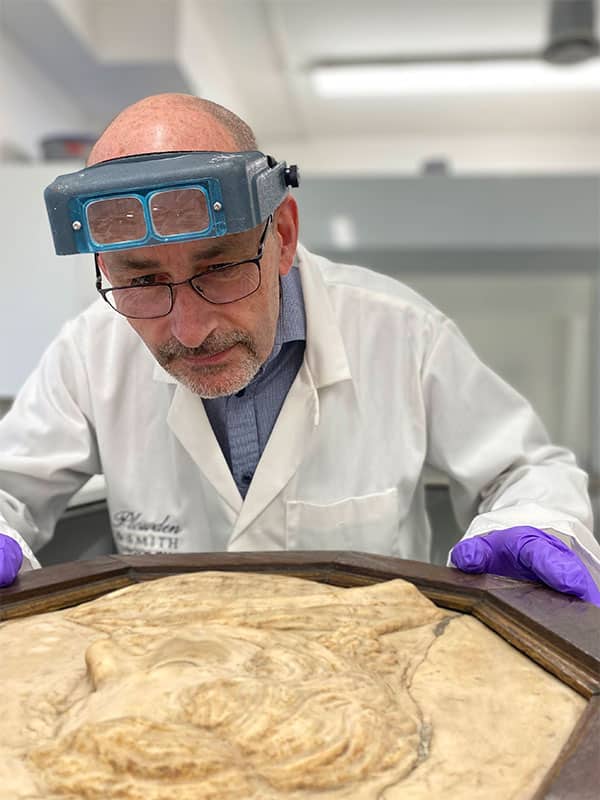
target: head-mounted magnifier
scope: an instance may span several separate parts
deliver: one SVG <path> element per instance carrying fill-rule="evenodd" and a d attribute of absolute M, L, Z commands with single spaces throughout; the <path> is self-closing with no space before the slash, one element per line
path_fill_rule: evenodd
<path fill-rule="evenodd" d="M 226 235 L 251 229 L 264 222 L 284 199 L 289 187 L 299 186 L 298 169 L 257 151 L 236 152 L 186 151 L 129 156 L 102 162 L 74 173 L 59 176 L 46 189 L 44 195 L 56 252 L 60 255 L 93 252 L 102 252 Z"/>

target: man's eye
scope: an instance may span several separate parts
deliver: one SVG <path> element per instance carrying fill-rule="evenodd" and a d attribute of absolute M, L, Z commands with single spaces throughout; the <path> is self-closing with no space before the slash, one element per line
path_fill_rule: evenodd
<path fill-rule="evenodd" d="M 209 265 L 206 269 L 202 274 L 206 274 L 217 273 L 230 270 L 233 267 L 237 266 L 239 262 L 225 262 L 216 264 Z"/>
<path fill-rule="evenodd" d="M 147 286 L 154 285 L 157 281 L 157 276 L 153 274 L 151 275 L 146 275 L 133 278 L 130 285 L 135 287 L 142 286 Z"/>

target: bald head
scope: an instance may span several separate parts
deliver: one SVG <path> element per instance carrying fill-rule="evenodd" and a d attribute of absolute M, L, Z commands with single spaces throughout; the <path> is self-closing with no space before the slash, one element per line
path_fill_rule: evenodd
<path fill-rule="evenodd" d="M 208 100 L 190 95 L 172 93 L 154 95 L 143 99 L 128 107 L 118 114 L 107 127 L 94 146 L 88 158 L 89 165 L 110 159 L 136 154 L 185 150 L 204 150 L 230 152 L 257 149 L 255 138 L 249 126 L 229 110 Z"/>

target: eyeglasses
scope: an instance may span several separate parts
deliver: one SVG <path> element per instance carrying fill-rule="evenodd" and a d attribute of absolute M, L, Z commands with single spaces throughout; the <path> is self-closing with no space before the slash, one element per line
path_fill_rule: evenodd
<path fill-rule="evenodd" d="M 174 292 L 173 287 L 188 284 L 201 297 L 211 304 L 227 304 L 246 298 L 258 290 L 261 282 L 261 267 L 260 262 L 263 256 L 264 245 L 269 225 L 273 220 L 270 214 L 260 238 L 256 257 L 235 262 L 211 265 L 203 272 L 179 282 L 162 282 L 107 288 L 102 288 L 102 276 L 98 264 L 98 254 L 95 252 L 96 282 L 96 289 L 106 302 L 116 311 L 127 318 L 138 319 L 151 319 L 166 316 L 172 311 L 174 303 Z M 136 280 L 143 281 L 147 275 Z"/>

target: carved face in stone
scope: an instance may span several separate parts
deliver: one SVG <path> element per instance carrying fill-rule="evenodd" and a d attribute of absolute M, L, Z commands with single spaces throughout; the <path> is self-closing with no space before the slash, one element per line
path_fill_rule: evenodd
<path fill-rule="evenodd" d="M 399 779 L 414 767 L 419 755 L 419 726 L 417 710 L 406 691 L 394 690 L 382 677 L 358 672 L 354 652 L 347 659 L 318 642 L 307 642 L 294 633 L 217 625 L 192 625 L 176 632 L 132 633 L 100 640 L 87 649 L 86 660 L 95 691 L 63 719 L 62 735 L 53 744 L 35 751 L 32 759 L 55 791 L 83 792 L 90 774 L 100 777 L 97 796 L 88 787 L 86 796 L 101 798 L 108 783 L 125 787 L 132 778 L 150 781 L 147 798 L 161 786 L 160 797 L 169 797 L 173 781 L 187 785 L 193 798 L 231 796 L 232 786 L 239 797 L 278 797 L 296 789 L 332 790 L 370 779 L 384 783 Z M 173 797 L 187 797 L 173 790 Z"/>
<path fill-rule="evenodd" d="M 0 624 L 0 684 L 4 689 L 0 731 L 0 783 L 5 795 L 18 800 L 58 800 L 65 797 L 106 800 L 315 800 L 441 800 L 460 796 L 475 800 L 503 800 L 507 797 L 533 797 L 584 710 L 585 701 L 476 620 L 435 606 L 410 584 L 400 580 L 349 589 L 282 576 L 217 572 L 174 576 L 129 587 L 72 608 Z"/>

